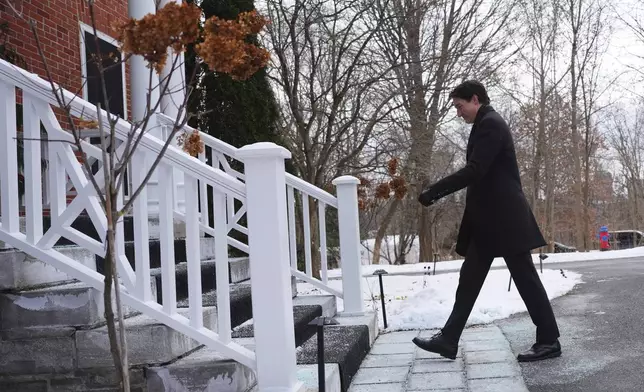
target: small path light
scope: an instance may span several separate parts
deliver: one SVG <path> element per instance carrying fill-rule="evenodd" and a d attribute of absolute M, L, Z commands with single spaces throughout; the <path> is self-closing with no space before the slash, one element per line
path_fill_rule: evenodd
<path fill-rule="evenodd" d="M 548 255 L 541 253 L 539 254 L 540 264 L 540 270 L 543 275 L 543 261 L 549 257 Z"/>
<path fill-rule="evenodd" d="M 380 291 L 382 308 L 384 327 L 386 330 L 387 326 L 387 319 L 385 307 L 385 298 L 384 293 L 383 280 L 382 275 L 386 275 L 389 273 L 383 269 L 378 269 L 380 270 L 376 270 L 373 274 L 375 276 L 377 275 L 379 279 Z"/>
<path fill-rule="evenodd" d="M 318 378 L 318 391 L 326 391 L 325 382 L 325 359 L 324 352 L 325 354 L 324 345 L 324 327 L 327 325 L 337 325 L 338 323 L 335 319 L 328 317 L 320 316 L 311 321 L 308 325 L 317 327 L 317 338 L 318 342 L 317 346 Z"/>

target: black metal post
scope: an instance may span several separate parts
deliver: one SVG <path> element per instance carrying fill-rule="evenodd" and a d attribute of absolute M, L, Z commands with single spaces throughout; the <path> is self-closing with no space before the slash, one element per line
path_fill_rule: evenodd
<path fill-rule="evenodd" d="M 382 274 L 380 274 L 379 277 L 379 281 L 381 297 L 381 302 L 383 311 L 383 315 L 384 327 L 386 330 L 387 326 L 387 318 L 386 314 L 385 305 L 384 291 Z"/>
<path fill-rule="evenodd" d="M 317 330 L 318 350 L 317 355 L 318 369 L 319 391 L 326 391 L 325 384 L 325 375 L 324 344 L 324 323 L 323 321 L 317 325 Z"/>
<path fill-rule="evenodd" d="M 543 275 L 543 261 L 549 257 L 548 255 L 542 253 L 539 255 L 540 263 L 540 270 Z"/>
<path fill-rule="evenodd" d="M 380 269 L 381 270 L 376 270 L 373 274 L 378 276 L 379 280 L 382 309 L 383 317 L 384 328 L 386 329 L 388 324 L 387 323 L 387 318 L 385 304 L 385 298 L 384 293 L 383 280 L 382 275 L 384 275 L 388 274 L 387 271 Z"/>
<path fill-rule="evenodd" d="M 322 316 L 320 316 L 311 321 L 308 325 L 316 326 L 317 332 L 317 352 L 318 374 L 318 391 L 325 391 L 325 362 L 324 333 L 324 329 L 325 325 L 337 325 L 338 323 L 336 320 Z"/>
<path fill-rule="evenodd" d="M 438 257 L 438 254 L 436 253 L 434 253 L 433 268 L 433 275 L 437 274 L 436 273 L 436 265 Z"/>
<path fill-rule="evenodd" d="M 510 292 L 512 281 L 512 276 L 510 276 L 508 288 L 508 292 Z"/>

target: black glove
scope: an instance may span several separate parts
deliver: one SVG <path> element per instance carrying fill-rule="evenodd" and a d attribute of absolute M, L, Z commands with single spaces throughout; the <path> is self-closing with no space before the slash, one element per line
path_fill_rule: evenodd
<path fill-rule="evenodd" d="M 430 194 L 429 189 L 420 193 L 419 197 L 418 195 L 418 200 L 422 205 L 427 207 L 432 205 L 437 201 L 434 199 L 432 199 Z"/>

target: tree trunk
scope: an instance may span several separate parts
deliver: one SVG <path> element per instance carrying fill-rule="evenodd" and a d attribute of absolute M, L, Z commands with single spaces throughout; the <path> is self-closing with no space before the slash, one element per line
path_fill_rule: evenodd
<path fill-rule="evenodd" d="M 117 216 L 115 200 L 108 190 L 106 193 L 106 207 L 107 223 L 108 227 L 106 236 L 107 246 L 104 271 L 105 275 L 104 280 L 104 298 L 105 316 L 110 344 L 110 349 L 117 374 L 123 392 L 130 392 L 129 368 L 125 340 L 125 333 L 121 308 L 120 303 L 120 296 L 116 271 L 116 260 L 117 256 L 116 252 L 115 217 Z M 112 298 L 112 293 L 113 287 L 117 294 L 117 310 L 120 323 L 119 328 L 119 336 L 117 336 L 116 325 L 114 314 Z"/>
<path fill-rule="evenodd" d="M 574 168 L 574 203 L 573 210 L 575 222 L 575 230 L 576 246 L 579 251 L 586 250 L 584 242 L 583 200 L 582 187 L 582 174 L 580 152 L 580 143 L 578 129 L 577 107 L 578 101 L 577 93 L 578 87 L 576 58 L 577 52 L 577 33 L 575 30 L 574 34 L 571 55 L 571 77 L 572 81 L 571 90 L 571 126 L 572 156 Z"/>
<path fill-rule="evenodd" d="M 429 209 L 421 207 L 420 219 L 420 229 L 419 233 L 423 233 L 418 237 L 419 245 L 419 258 L 418 262 L 431 262 L 433 259 L 433 249 L 432 232 L 431 227 L 432 225 L 431 212 Z"/>
<path fill-rule="evenodd" d="M 321 251 L 319 248 L 320 241 L 319 240 L 320 230 L 319 226 L 318 213 L 317 201 L 313 201 L 313 199 L 309 196 L 309 215 L 311 228 L 310 232 L 311 234 L 310 242 L 311 240 L 311 250 L 312 272 L 314 278 L 321 279 L 321 262 L 327 262 L 327 260 L 321 260 Z"/>
<path fill-rule="evenodd" d="M 426 162 L 427 174 L 429 174 L 431 167 L 431 156 L 435 139 L 435 133 L 440 121 L 440 111 L 439 106 L 441 95 L 443 93 L 448 63 L 450 59 L 450 47 L 455 22 L 456 4 L 455 0 L 450 1 L 450 9 L 443 30 L 443 35 L 441 45 L 441 56 L 437 68 L 435 78 L 435 84 L 430 98 L 429 117 L 426 133 L 426 144 L 429 157 Z M 428 213 L 421 214 L 420 217 L 419 246 L 420 244 L 419 255 L 420 260 L 432 260 L 433 254 L 430 225 Z"/>
<path fill-rule="evenodd" d="M 545 143 L 545 131 L 546 103 L 545 80 L 545 76 L 542 71 L 540 79 L 539 113 L 536 146 L 533 164 L 533 176 L 532 181 L 533 185 L 532 194 L 532 206 L 534 214 L 538 216 L 539 214 L 539 207 L 538 202 L 539 198 L 541 167 L 544 153 Z"/>
<path fill-rule="evenodd" d="M 584 244 L 586 250 L 592 249 L 592 243 L 590 221 L 590 211 L 589 207 L 590 203 L 590 161 L 586 155 L 585 160 L 584 176 L 583 195 L 583 201 L 584 235 Z"/>
<path fill-rule="evenodd" d="M 375 238 L 372 259 L 372 264 L 380 264 L 381 250 L 381 244 L 384 237 L 386 233 L 387 229 L 391 222 L 394 216 L 397 209 L 401 202 L 401 200 L 394 198 L 390 204 L 384 217 L 379 227 Z"/>

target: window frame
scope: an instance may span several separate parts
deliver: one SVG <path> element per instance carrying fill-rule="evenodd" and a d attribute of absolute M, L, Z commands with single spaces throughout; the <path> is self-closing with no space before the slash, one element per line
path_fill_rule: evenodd
<path fill-rule="evenodd" d="M 91 26 L 79 21 L 80 31 L 80 52 L 82 87 L 82 98 L 87 101 L 88 97 L 87 71 L 85 33 L 88 33 L 94 36 L 94 30 Z M 127 95 L 128 87 L 126 83 L 126 69 L 125 62 L 121 63 L 123 94 L 123 109 L 124 119 L 128 120 L 128 112 Z M 101 40 L 118 48 L 119 44 L 118 40 L 104 33 L 97 29 L 96 36 Z"/>

